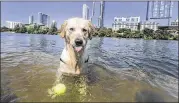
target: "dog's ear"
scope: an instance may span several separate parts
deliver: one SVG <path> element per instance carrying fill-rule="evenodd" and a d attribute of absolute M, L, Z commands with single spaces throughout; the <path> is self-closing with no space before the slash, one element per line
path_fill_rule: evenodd
<path fill-rule="evenodd" d="M 91 21 L 88 22 L 89 30 L 88 37 L 91 41 L 93 35 L 96 31 L 94 26 L 91 22 Z"/>
<path fill-rule="evenodd" d="M 67 25 L 67 21 L 65 21 L 61 26 L 58 32 L 62 38 L 64 38 L 66 34 L 66 30 L 65 29 Z"/>

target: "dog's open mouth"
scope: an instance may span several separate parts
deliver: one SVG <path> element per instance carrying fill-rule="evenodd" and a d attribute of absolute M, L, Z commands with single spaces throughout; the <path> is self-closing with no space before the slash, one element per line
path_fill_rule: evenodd
<path fill-rule="evenodd" d="M 82 51 L 83 47 L 82 46 L 78 46 L 73 48 L 76 50 L 74 51 L 78 52 Z"/>

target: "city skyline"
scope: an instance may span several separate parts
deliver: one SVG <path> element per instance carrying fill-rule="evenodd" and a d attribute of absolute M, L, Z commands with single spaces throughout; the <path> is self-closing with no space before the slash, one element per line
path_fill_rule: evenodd
<path fill-rule="evenodd" d="M 1 5 L 1 26 L 5 26 L 5 21 L 12 21 L 21 22 L 25 24 L 29 23 L 28 22 L 28 17 L 31 15 L 35 16 L 34 17 L 34 22 L 38 23 L 37 22 L 37 12 L 43 12 L 44 14 L 48 14 L 51 18 L 51 20 L 56 20 L 57 24 L 58 23 L 57 27 L 59 27 L 64 21 L 65 20 L 71 17 L 82 17 L 81 15 L 82 9 L 81 9 L 83 4 L 87 4 L 89 8 L 89 12 L 93 11 L 92 10 L 92 8 L 93 2 L 2 2 Z M 145 21 L 146 7 L 146 2 L 106 2 L 105 5 L 104 25 L 106 27 L 112 27 L 112 22 L 113 24 L 114 17 L 119 17 L 136 16 L 140 16 L 142 21 Z M 100 2 L 95 2 L 95 14 L 93 17 L 93 23 L 96 25 L 98 25 L 98 18 L 100 14 Z M 172 12 L 173 10 L 171 21 L 177 20 L 178 12 L 177 6 L 178 8 L 177 2 L 174 2 L 173 8 Z M 162 25 L 162 24 L 167 25 L 167 20 L 157 20 L 158 23 Z M 47 7 L 47 3 L 49 8 L 45 8 L 46 5 Z M 73 7 L 69 8 L 70 4 Z M 40 4 L 40 7 L 36 6 Z M 50 25 L 52 22 L 53 21 L 50 21 Z M 22 11 L 22 7 L 23 9 L 25 11 Z M 89 18 L 91 15 L 90 13 Z M 58 4 L 59 6 L 56 5 Z M 50 7 L 52 6 L 53 8 Z M 145 9 L 140 9 L 143 8 Z"/>

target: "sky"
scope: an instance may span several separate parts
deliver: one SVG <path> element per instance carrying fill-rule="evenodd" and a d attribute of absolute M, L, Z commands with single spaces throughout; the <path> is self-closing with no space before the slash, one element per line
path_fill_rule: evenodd
<path fill-rule="evenodd" d="M 34 22 L 37 22 L 38 14 L 38 12 L 41 12 L 50 16 L 50 23 L 53 20 L 57 21 L 57 26 L 59 27 L 64 21 L 65 20 L 72 17 L 82 17 L 82 5 L 86 3 L 89 7 L 90 16 L 91 16 L 92 2 L 88 1 L 74 2 L 64 2 L 60 1 L 52 2 L 35 2 L 37 1 L 31 2 L 19 2 L 15 1 L 17 2 L 1 2 L 1 26 L 5 26 L 6 25 L 5 21 L 13 21 L 25 23 L 28 23 L 29 16 L 32 15 L 34 16 Z M 140 20 L 145 21 L 147 4 L 146 2 L 141 2 L 137 1 L 139 2 L 105 2 L 104 27 L 112 27 L 112 24 L 114 20 L 114 17 L 118 16 L 119 17 L 138 16 L 142 19 Z M 176 2 L 175 1 L 172 10 L 172 17 L 170 21 L 175 21 L 178 17 L 178 3 Z M 95 12 L 93 21 L 94 25 L 97 25 L 97 19 L 99 15 L 100 6 L 100 2 L 95 2 Z M 157 20 L 160 26 L 161 25 L 167 25 L 168 21 L 169 20 Z M 155 20 L 150 20 L 153 21 Z"/>

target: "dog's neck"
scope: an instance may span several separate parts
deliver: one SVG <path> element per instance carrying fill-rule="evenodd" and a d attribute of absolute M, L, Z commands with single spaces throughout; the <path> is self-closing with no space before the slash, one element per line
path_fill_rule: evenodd
<path fill-rule="evenodd" d="M 61 59 L 63 59 L 63 60 L 68 67 L 68 68 L 65 69 L 71 69 L 73 72 L 75 69 L 75 72 L 80 72 L 80 71 L 82 67 L 83 58 L 82 60 L 83 52 L 82 50 L 81 53 L 79 53 L 75 52 L 73 46 L 68 44 L 67 44 L 64 49 L 62 53 L 62 55 Z"/>
<path fill-rule="evenodd" d="M 80 62 L 83 52 L 82 53 L 78 53 L 74 51 L 74 49 L 72 45 L 67 45 L 66 48 L 69 55 L 70 60 L 69 60 L 71 64 L 72 68 L 77 68 L 75 66 L 81 67 L 80 66 L 81 62 L 80 64 L 81 60 Z"/>

